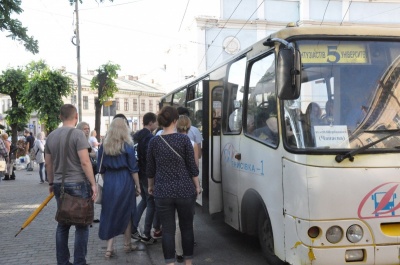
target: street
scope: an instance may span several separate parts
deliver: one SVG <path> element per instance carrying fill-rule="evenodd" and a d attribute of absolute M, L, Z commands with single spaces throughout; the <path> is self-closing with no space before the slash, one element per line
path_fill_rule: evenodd
<path fill-rule="evenodd" d="M 50 265 L 56 263 L 55 242 L 55 232 L 57 223 L 54 218 L 56 210 L 56 203 L 54 197 L 31 223 L 19 235 L 15 237 L 24 222 L 48 195 L 48 184 L 39 184 L 38 165 L 30 172 L 23 170 L 16 171 L 16 181 L 0 181 L 0 248 L 3 252 L 0 256 L 0 264 L 11 265 L 29 264 L 36 265 Z M 224 223 L 221 217 L 214 218 L 202 212 L 199 205 L 196 209 L 195 222 L 195 239 L 196 243 L 193 263 L 197 265 L 210 264 L 226 265 L 231 264 L 265 264 L 257 239 L 246 236 L 234 230 Z M 124 264 L 128 263 L 146 265 L 160 265 L 165 264 L 162 252 L 161 239 L 154 244 L 147 246 L 140 242 L 135 242 L 139 246 L 138 250 L 128 254 L 123 251 L 123 235 L 116 237 L 116 256 L 108 260 L 104 259 L 106 243 L 98 238 L 98 223 L 94 223 L 90 229 L 87 260 L 88 264 Z M 69 243 L 72 258 L 73 256 L 74 227 L 71 227 Z M 95 218 L 99 218 L 100 210 L 100 205 L 95 205 Z"/>

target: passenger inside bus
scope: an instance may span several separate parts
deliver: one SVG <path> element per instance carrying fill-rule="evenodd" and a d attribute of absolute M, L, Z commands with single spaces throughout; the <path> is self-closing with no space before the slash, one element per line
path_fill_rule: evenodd
<path fill-rule="evenodd" d="M 305 134 L 304 136 L 305 140 L 305 143 L 306 147 L 314 147 L 315 145 L 315 139 L 314 126 L 319 126 L 324 125 L 324 122 L 322 118 L 322 112 L 320 107 L 317 103 L 313 102 L 311 102 L 308 106 L 305 113 L 303 121 L 303 126 Z"/>

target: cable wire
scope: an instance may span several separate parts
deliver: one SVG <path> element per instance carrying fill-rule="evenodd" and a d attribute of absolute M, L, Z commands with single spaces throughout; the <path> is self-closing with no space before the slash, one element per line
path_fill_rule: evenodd
<path fill-rule="evenodd" d="M 320 26 L 321 26 L 323 22 L 328 8 L 330 1 L 331 0 L 329 0 L 326 6 L 323 16 Z"/>
<path fill-rule="evenodd" d="M 348 12 L 353 1 L 354 0 L 350 0 L 350 2 L 346 11 L 340 24 L 341 26 Z"/>
<path fill-rule="evenodd" d="M 180 32 L 181 27 L 187 11 L 188 5 L 189 7 L 190 0 L 188 0 L 184 13 L 179 27 L 178 32 Z"/>

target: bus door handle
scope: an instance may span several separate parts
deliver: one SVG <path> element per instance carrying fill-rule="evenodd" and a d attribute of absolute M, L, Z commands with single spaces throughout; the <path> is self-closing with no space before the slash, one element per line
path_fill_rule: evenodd
<path fill-rule="evenodd" d="M 234 158 L 235 156 L 235 159 L 240 160 L 241 160 L 241 153 L 236 153 L 238 154 L 235 154 Z"/>

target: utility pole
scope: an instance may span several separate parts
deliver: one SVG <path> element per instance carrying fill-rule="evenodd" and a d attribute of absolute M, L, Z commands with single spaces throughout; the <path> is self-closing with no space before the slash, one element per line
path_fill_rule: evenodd
<path fill-rule="evenodd" d="M 81 122 L 82 120 L 82 101 L 81 74 L 80 55 L 80 45 L 79 28 L 79 24 L 78 5 L 78 1 L 80 0 L 75 0 L 75 4 L 76 24 L 76 30 L 75 34 L 76 38 L 77 58 L 77 76 L 78 96 L 78 121 Z"/>

